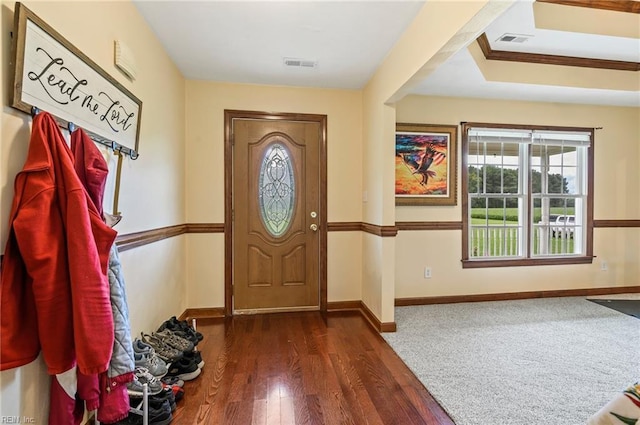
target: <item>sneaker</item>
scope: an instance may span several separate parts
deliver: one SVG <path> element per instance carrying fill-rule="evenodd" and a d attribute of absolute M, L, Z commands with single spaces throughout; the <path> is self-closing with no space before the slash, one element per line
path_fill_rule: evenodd
<path fill-rule="evenodd" d="M 196 350 L 188 352 L 184 352 L 183 357 L 192 360 L 196 363 L 198 368 L 202 369 L 204 367 L 205 363 L 203 360 L 200 351 L 194 351 Z"/>
<path fill-rule="evenodd" d="M 172 386 L 172 388 L 176 402 L 180 401 L 184 396 L 185 392 L 183 388 L 175 386 Z"/>
<path fill-rule="evenodd" d="M 136 363 L 136 366 L 147 367 L 154 376 L 159 377 L 164 376 L 167 365 L 165 361 L 157 355 L 153 347 L 138 338 L 135 338 L 132 343 L 133 350 Z M 144 364 L 145 359 L 148 364 Z M 142 359 L 139 357 L 142 356 Z"/>
<path fill-rule="evenodd" d="M 143 425 L 143 418 L 141 414 L 140 416 L 129 413 L 129 415 L 125 418 L 112 424 L 113 425 Z"/>
<path fill-rule="evenodd" d="M 197 341 L 201 341 L 203 339 L 203 335 L 199 332 L 195 331 L 189 324 L 186 320 L 179 321 L 176 317 L 177 316 L 173 316 L 162 324 L 158 330 L 160 331 L 166 329 L 181 331 L 194 336 Z"/>
<path fill-rule="evenodd" d="M 167 384 L 163 382 L 163 387 L 164 385 L 165 390 L 170 390 L 173 392 L 175 401 L 177 402 L 183 398 L 185 392 L 183 388 L 181 386 L 175 385 Z M 184 381 L 176 377 L 180 383 L 184 384 Z"/>
<path fill-rule="evenodd" d="M 179 359 L 181 360 L 172 363 L 169 368 L 169 373 L 168 371 L 167 376 L 175 376 L 182 380 L 187 381 L 194 379 L 201 374 L 201 370 L 193 361 L 183 358 Z"/>
<path fill-rule="evenodd" d="M 161 381 L 149 373 L 147 369 L 140 367 L 136 367 L 134 374 L 134 378 L 131 382 L 127 383 L 127 391 L 130 397 L 142 397 L 144 393 L 143 385 L 147 383 L 147 394 L 152 395 L 160 393 L 163 389 Z"/>
<path fill-rule="evenodd" d="M 173 362 L 179 360 L 183 356 L 183 352 L 168 345 L 156 336 L 152 335 L 141 333 L 141 340 L 146 344 L 151 346 L 154 350 L 157 355 L 163 360 L 167 362 Z"/>
<path fill-rule="evenodd" d="M 195 333 L 191 332 L 187 332 L 180 330 L 166 328 L 158 331 L 159 332 L 165 332 L 167 331 L 172 333 L 172 334 L 184 339 L 185 339 L 190 342 L 195 346 L 199 343 L 199 341 L 196 336 Z"/>
<path fill-rule="evenodd" d="M 155 351 L 152 346 L 144 342 L 139 338 L 135 338 L 132 343 L 134 353 L 136 353 L 146 355 L 150 355 L 151 353 L 155 353 Z"/>
<path fill-rule="evenodd" d="M 172 413 L 176 408 L 176 402 L 174 393 L 171 388 L 164 388 L 162 392 L 149 398 L 149 402 L 156 407 L 168 400 Z"/>
<path fill-rule="evenodd" d="M 176 335 L 166 328 L 165 330 L 158 332 L 152 334 L 167 344 L 174 348 L 184 352 L 193 351 L 194 345 L 187 339 L 182 338 Z"/>
<path fill-rule="evenodd" d="M 153 404 L 149 403 L 148 408 L 148 425 L 166 425 L 170 424 L 173 418 L 171 412 L 170 406 L 168 403 L 154 406 Z M 113 424 L 114 425 L 143 425 L 143 412 L 141 404 L 139 408 L 131 407 L 128 416 L 124 419 Z"/>
<path fill-rule="evenodd" d="M 163 376 L 165 377 L 161 378 L 161 382 L 165 385 L 170 386 L 176 386 L 182 388 L 184 385 L 184 381 L 179 378 L 175 376 Z"/>
<path fill-rule="evenodd" d="M 154 376 L 158 378 L 164 377 L 168 371 L 167 364 L 161 359 L 153 352 L 151 354 L 147 355 L 136 353 L 134 351 L 135 367 L 143 367 L 147 369 Z"/>
<path fill-rule="evenodd" d="M 167 400 L 165 402 L 157 407 L 150 403 L 147 405 L 148 413 L 148 425 L 169 425 L 173 419 L 170 406 Z M 143 411 L 141 405 L 140 409 L 133 407 L 130 408 L 129 414 L 127 420 L 130 422 L 116 423 L 119 425 L 143 425 Z"/>
<path fill-rule="evenodd" d="M 157 409 L 161 408 L 165 401 L 168 401 L 170 407 L 170 411 L 173 412 L 176 408 L 176 402 L 174 393 L 171 388 L 164 388 L 161 392 L 155 395 L 149 396 L 148 399 L 149 405 Z M 142 410 L 143 406 L 143 399 L 135 397 L 136 398 L 130 398 L 130 402 L 133 407 L 137 409 Z"/>

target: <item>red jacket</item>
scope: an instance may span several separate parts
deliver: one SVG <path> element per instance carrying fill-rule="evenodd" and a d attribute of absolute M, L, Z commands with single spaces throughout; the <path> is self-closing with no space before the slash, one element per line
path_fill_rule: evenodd
<path fill-rule="evenodd" d="M 62 373 L 74 366 L 76 359 L 80 371 L 85 374 L 101 373 L 107 369 L 114 343 L 113 321 L 106 272 L 110 248 L 117 233 L 104 223 L 75 172 L 71 153 L 50 113 L 42 112 L 34 118 L 28 156 L 22 171 L 16 176 L 14 197 L 9 224 L 10 230 L 2 266 L 0 297 L 0 370 L 18 367 L 33 361 L 38 355 L 41 347 L 49 374 Z"/>

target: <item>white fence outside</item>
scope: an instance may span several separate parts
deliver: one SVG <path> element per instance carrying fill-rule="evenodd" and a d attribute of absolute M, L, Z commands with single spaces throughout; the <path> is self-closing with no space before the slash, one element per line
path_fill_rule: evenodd
<path fill-rule="evenodd" d="M 522 256 L 525 249 L 522 245 L 520 235 L 523 230 L 522 226 L 472 226 L 469 237 L 469 252 L 471 258 L 488 257 L 515 257 Z M 553 232 L 550 225 L 535 225 L 533 229 L 535 236 L 533 240 L 533 256 L 539 256 L 564 254 L 571 255 L 578 254 L 574 250 L 574 240 L 572 235 L 581 230 L 576 226 L 566 226 L 560 231 Z"/>

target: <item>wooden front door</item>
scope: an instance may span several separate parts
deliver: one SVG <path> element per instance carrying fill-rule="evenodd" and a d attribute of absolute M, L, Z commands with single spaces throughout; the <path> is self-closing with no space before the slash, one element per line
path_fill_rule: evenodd
<path fill-rule="evenodd" d="M 323 173 L 324 141 L 326 117 L 301 115 L 246 113 L 238 111 L 226 111 L 227 127 L 232 152 L 231 215 L 233 313 L 237 314 L 258 312 L 321 309 L 321 286 L 327 284 L 321 279 L 326 243 L 326 210 L 324 197 L 325 187 Z"/>

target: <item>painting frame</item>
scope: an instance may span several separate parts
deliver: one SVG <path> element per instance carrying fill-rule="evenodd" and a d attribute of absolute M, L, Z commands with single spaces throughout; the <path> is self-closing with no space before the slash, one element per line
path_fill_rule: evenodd
<path fill-rule="evenodd" d="M 395 204 L 413 206 L 457 206 L 457 167 L 458 125 L 446 125 L 411 123 L 397 123 L 395 138 Z"/>

